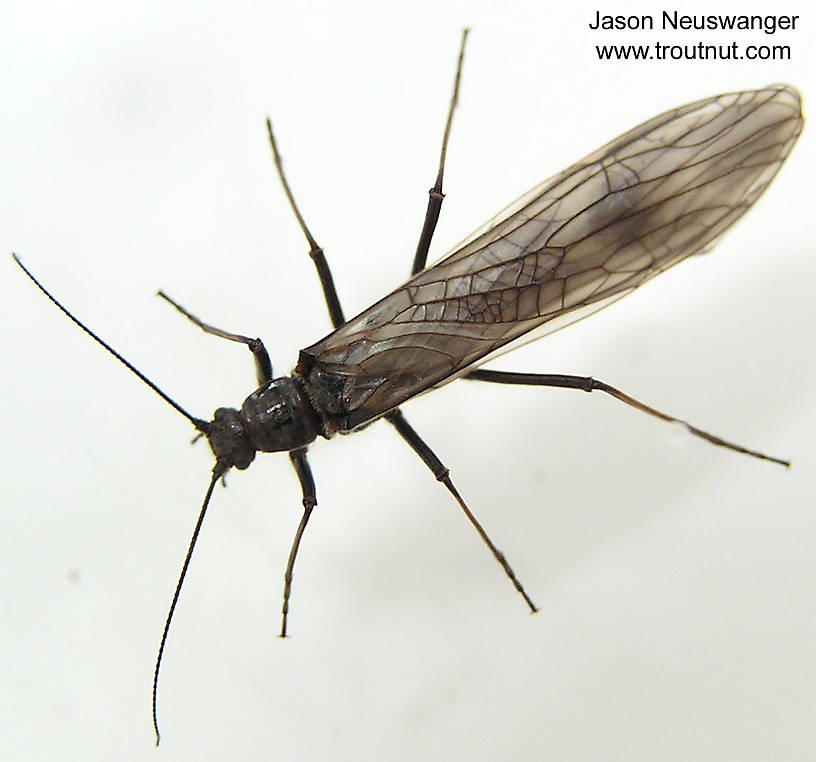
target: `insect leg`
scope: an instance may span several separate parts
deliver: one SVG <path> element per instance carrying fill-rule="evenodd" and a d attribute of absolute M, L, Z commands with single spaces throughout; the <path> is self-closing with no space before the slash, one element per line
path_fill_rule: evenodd
<path fill-rule="evenodd" d="M 246 344 L 252 353 L 255 362 L 257 379 L 260 386 L 273 379 L 273 371 L 268 353 L 260 338 L 252 338 L 222 330 L 205 323 L 185 309 L 161 290 L 156 294 L 168 302 L 192 322 L 207 333 L 240 343 Z"/>
<path fill-rule="evenodd" d="M 442 483 L 454 497 L 479 535 L 502 567 L 516 589 L 522 596 L 532 612 L 535 613 L 538 609 L 527 593 L 504 555 L 494 544 L 478 520 L 468 507 L 451 481 L 448 469 L 407 421 L 399 410 L 395 410 L 385 416 L 433 473 L 438 481 Z"/>
<path fill-rule="evenodd" d="M 309 255 L 314 263 L 319 277 L 332 324 L 336 328 L 345 323 L 345 318 L 337 293 L 332 274 L 323 250 L 311 233 L 297 205 L 283 169 L 283 164 L 272 127 L 271 121 L 268 117 L 266 121 L 269 140 L 278 176 L 288 201 L 309 246 Z M 469 30 L 464 28 L 460 49 L 452 96 L 444 134 L 437 177 L 434 187 L 429 191 L 429 201 L 423 226 L 412 266 L 412 274 L 424 269 L 431 241 L 438 219 L 443 199 L 442 186 L 445 158 L 454 109 L 457 103 L 465 43 Z"/>
<path fill-rule="evenodd" d="M 680 424 L 692 434 L 718 446 L 763 460 L 773 462 L 790 468 L 790 461 L 761 453 L 727 441 L 693 426 L 687 422 L 657 410 L 639 401 L 608 384 L 590 377 L 554 374 L 530 374 L 479 369 L 469 372 L 464 378 L 495 383 L 556 387 L 582 390 L 587 392 L 602 391 L 630 406 L 666 422 Z"/>
<path fill-rule="evenodd" d="M 283 170 L 282 161 L 272 129 L 271 120 L 267 117 L 266 121 L 269 139 L 279 179 L 289 202 L 290 206 L 309 245 L 309 255 L 316 267 L 333 327 L 336 328 L 345 323 L 345 319 L 330 269 L 323 250 L 315 240 L 307 226 L 299 210 Z"/>
<path fill-rule="evenodd" d="M 294 566 L 301 540 L 313 509 L 317 505 L 315 484 L 309 463 L 306 457 L 307 448 L 303 447 L 289 452 L 290 458 L 297 474 L 302 490 L 302 501 L 304 512 L 292 543 L 286 568 L 282 612 L 282 623 L 280 637 L 286 637 L 289 605 Z"/>
<path fill-rule="evenodd" d="M 444 196 L 442 189 L 445 159 L 454 111 L 458 102 L 458 97 L 465 46 L 469 29 L 464 28 L 462 35 L 452 96 L 450 102 L 440 155 L 437 177 L 434 185 L 429 191 L 429 200 L 423 225 L 412 266 L 411 276 L 425 268 L 430 245 L 439 217 Z"/>

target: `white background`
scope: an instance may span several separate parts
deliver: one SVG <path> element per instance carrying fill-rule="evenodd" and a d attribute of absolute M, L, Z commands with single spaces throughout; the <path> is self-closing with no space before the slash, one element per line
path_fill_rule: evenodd
<path fill-rule="evenodd" d="M 53 309 L 8 260 L 1 264 L 3 465 L 0 508 L 0 759 L 13 760 L 247 759 L 326 760 L 753 760 L 810 758 L 816 736 L 814 427 L 812 134 L 809 127 L 768 193 L 709 256 L 697 257 L 596 317 L 501 360 L 505 369 L 592 374 L 720 435 L 795 460 L 791 471 L 719 450 L 599 395 L 457 383 L 405 406 L 405 413 L 451 468 L 454 479 L 542 608 L 533 618 L 452 501 L 387 424 L 311 448 L 320 502 L 298 560 L 289 641 L 277 640 L 283 567 L 300 511 L 298 486 L 285 455 L 262 456 L 215 494 L 168 644 L 159 694 L 164 743 L 154 752 L 149 715 L 151 672 L 165 613 L 213 460 L 205 443 L 190 448 L 191 427 Z M 408 270 L 433 176 L 461 27 L 473 26 L 449 157 L 445 204 L 432 255 L 437 256 L 518 194 L 640 121 L 671 107 L 715 93 L 790 80 L 813 103 L 812 19 L 802 2 L 785 5 L 803 16 L 795 33 L 685 33 L 679 42 L 789 43 L 795 59 L 780 63 L 725 62 L 599 63 L 595 43 L 672 42 L 668 33 L 590 33 L 595 6 L 578 3 L 346 3 L 6 2 L 0 32 L 2 247 L 15 251 L 81 317 L 197 416 L 241 401 L 254 385 L 246 349 L 203 335 L 151 295 L 160 286 L 215 325 L 263 337 L 281 374 L 329 327 L 313 266 L 275 178 L 262 120 L 272 116 L 295 193 L 315 234 L 327 251 L 347 314 L 353 314 L 402 281 Z M 717 3 L 682 12 L 772 12 L 772 5 Z M 659 12 L 656 6 L 629 4 L 605 12 Z"/>

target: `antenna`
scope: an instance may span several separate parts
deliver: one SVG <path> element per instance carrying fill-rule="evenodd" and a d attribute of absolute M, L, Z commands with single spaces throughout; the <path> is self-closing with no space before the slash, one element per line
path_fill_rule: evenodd
<path fill-rule="evenodd" d="M 16 253 L 12 252 L 11 255 L 16 263 L 41 292 L 74 323 L 84 332 L 99 344 L 178 412 L 190 421 L 199 432 L 206 435 L 209 429 L 209 423 L 192 415 L 155 384 L 105 341 L 84 324 L 56 299 L 24 265 Z"/>

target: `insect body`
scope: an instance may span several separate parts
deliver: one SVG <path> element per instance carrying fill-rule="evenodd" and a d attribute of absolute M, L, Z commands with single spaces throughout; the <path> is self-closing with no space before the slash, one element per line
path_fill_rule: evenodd
<path fill-rule="evenodd" d="M 349 433 L 384 416 L 453 495 L 533 612 L 536 608 L 513 571 L 454 487 L 447 469 L 403 416 L 398 406 L 417 395 L 461 376 L 481 381 L 599 390 L 663 420 L 678 421 L 601 381 L 577 376 L 511 373 L 477 369 L 480 364 L 517 342 L 570 324 L 632 291 L 649 279 L 713 243 L 758 199 L 789 153 L 804 125 L 796 90 L 784 85 L 708 98 L 662 114 L 633 129 L 518 199 L 431 268 L 424 265 L 441 204 L 445 150 L 458 91 L 464 38 L 438 171 L 410 280 L 352 319 L 345 322 L 326 259 L 302 219 L 286 180 L 271 127 L 268 132 L 282 184 L 311 248 L 335 331 L 302 351 L 292 375 L 276 378 L 262 341 L 209 326 L 161 294 L 204 331 L 247 345 L 254 354 L 259 386 L 238 409 L 219 408 L 210 422 L 192 416 L 66 310 L 18 263 L 59 308 L 194 424 L 209 440 L 216 462 L 165 624 L 154 676 L 154 725 L 156 729 L 156 685 L 170 623 L 214 485 L 230 468 L 247 469 L 257 452 L 288 451 L 302 488 L 304 512 L 287 562 L 281 635 L 285 635 L 294 563 L 303 533 L 317 500 L 315 486 L 306 456 L 307 446 L 319 436 Z M 786 465 L 785 461 L 727 442 L 681 421 L 694 434 L 720 446 Z"/>
<path fill-rule="evenodd" d="M 798 94 L 782 84 L 762 90 L 730 94 L 693 103 L 642 124 L 526 194 L 437 264 L 417 273 L 401 287 L 302 352 L 293 376 L 272 381 L 249 397 L 241 410 L 242 432 L 236 432 L 236 448 L 242 456 L 236 467 L 245 460 L 244 446 L 264 451 L 291 450 L 336 432 L 347 433 L 383 415 L 432 386 L 449 381 L 514 340 L 538 328 L 554 330 L 610 303 L 711 243 L 750 207 L 770 182 L 798 136 L 802 124 Z M 259 412 L 265 407 L 276 412 L 271 420 Z"/>

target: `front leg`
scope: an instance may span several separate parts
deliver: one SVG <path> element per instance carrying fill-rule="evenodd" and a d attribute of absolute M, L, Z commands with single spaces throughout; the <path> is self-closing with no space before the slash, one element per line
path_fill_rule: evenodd
<path fill-rule="evenodd" d="M 273 371 L 268 353 L 260 338 L 252 338 L 220 329 L 205 323 L 180 305 L 161 290 L 156 294 L 169 303 L 192 322 L 205 332 L 235 342 L 245 344 L 252 352 L 256 368 L 256 376 L 260 387 L 273 379 Z"/>
<path fill-rule="evenodd" d="M 298 477 L 302 492 L 302 503 L 304 511 L 291 546 L 284 577 L 284 590 L 282 612 L 282 623 L 280 637 L 283 638 L 287 636 L 287 629 L 289 606 L 294 566 L 303 535 L 313 510 L 317 503 L 315 482 L 306 456 L 307 448 L 303 447 L 296 450 L 290 451 L 289 455 Z"/>

